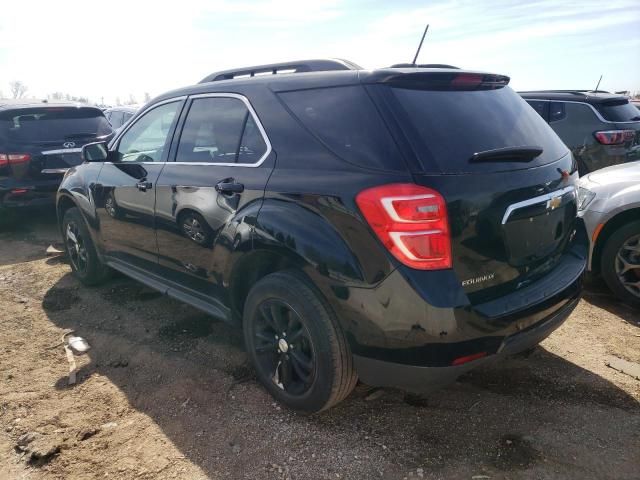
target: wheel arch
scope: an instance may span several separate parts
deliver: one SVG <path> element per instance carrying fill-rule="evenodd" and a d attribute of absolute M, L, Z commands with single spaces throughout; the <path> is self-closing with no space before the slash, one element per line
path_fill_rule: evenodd
<path fill-rule="evenodd" d="M 56 206 L 56 212 L 58 221 L 58 225 L 59 229 L 62 229 L 62 221 L 67 210 L 78 206 L 71 195 L 65 192 L 60 192 L 57 199 Z"/>
<path fill-rule="evenodd" d="M 302 257 L 278 248 L 272 249 L 258 249 L 247 253 L 235 263 L 229 279 L 229 296 L 232 314 L 236 320 L 240 320 L 244 309 L 244 304 L 251 288 L 264 277 L 270 274 L 286 270 L 295 270 L 310 280 L 304 270 L 310 265 Z"/>
<path fill-rule="evenodd" d="M 640 206 L 638 206 L 618 213 L 608 220 L 605 224 L 598 236 L 593 251 L 591 264 L 592 266 L 592 271 L 599 273 L 601 269 L 601 260 L 603 251 L 607 241 L 615 231 L 630 222 L 640 220 Z"/>

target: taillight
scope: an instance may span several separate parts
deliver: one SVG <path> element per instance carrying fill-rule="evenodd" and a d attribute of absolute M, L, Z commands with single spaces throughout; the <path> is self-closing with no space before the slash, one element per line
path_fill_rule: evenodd
<path fill-rule="evenodd" d="M 1 154 L 0 152 L 0 167 L 4 166 L 29 162 L 31 158 L 30 154 L 23 153 L 19 153 Z"/>
<path fill-rule="evenodd" d="M 599 143 L 606 145 L 615 145 L 622 144 L 633 139 L 636 133 L 635 130 L 612 130 L 608 131 L 599 131 L 594 133 L 595 138 L 597 139 Z"/>
<path fill-rule="evenodd" d="M 356 196 L 356 202 L 368 223 L 388 250 L 401 262 L 410 267 L 422 270 L 434 270 L 451 268 L 452 264 L 450 233 L 445 200 L 437 191 L 413 184 L 389 184 L 364 190 Z"/>

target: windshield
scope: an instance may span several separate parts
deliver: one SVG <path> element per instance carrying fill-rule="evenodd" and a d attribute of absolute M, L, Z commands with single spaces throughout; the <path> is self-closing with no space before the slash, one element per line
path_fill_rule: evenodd
<path fill-rule="evenodd" d="M 635 121 L 640 121 L 640 112 L 626 99 L 621 99 L 619 100 L 614 100 L 594 105 L 607 122 L 608 121 L 620 122 Z"/>
<path fill-rule="evenodd" d="M 531 168 L 555 161 L 568 153 L 567 148 L 539 114 L 510 88 L 506 87 L 495 90 L 463 91 L 436 91 L 390 88 L 399 106 L 399 117 L 425 172 L 463 173 L 468 172 L 491 172 Z M 532 159 L 504 158 L 480 162 L 472 160 L 474 154 L 491 150 L 525 146 L 542 148 L 543 153 Z"/>
<path fill-rule="evenodd" d="M 87 107 L 41 107 L 37 108 L 12 110 L 0 113 L 0 135 L 17 142 L 31 142 L 36 143 L 82 139 L 105 136 L 111 134 L 112 130 L 107 120 L 99 109 Z"/>

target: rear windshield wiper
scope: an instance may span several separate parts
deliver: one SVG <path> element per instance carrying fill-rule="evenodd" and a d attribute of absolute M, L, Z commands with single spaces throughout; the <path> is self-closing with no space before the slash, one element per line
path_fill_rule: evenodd
<path fill-rule="evenodd" d="M 505 161 L 528 162 L 539 156 L 543 153 L 543 148 L 538 146 L 519 146 L 517 147 L 508 147 L 483 151 L 474 153 L 470 160 L 473 162 L 494 162 Z"/>

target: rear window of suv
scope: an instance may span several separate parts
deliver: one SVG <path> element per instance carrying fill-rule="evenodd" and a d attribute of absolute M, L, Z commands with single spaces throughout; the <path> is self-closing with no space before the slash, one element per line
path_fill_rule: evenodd
<path fill-rule="evenodd" d="M 616 122 L 640 121 L 640 113 L 637 108 L 632 105 L 627 99 L 621 99 L 617 100 L 613 100 L 593 105 L 598 110 L 605 120 Z"/>
<path fill-rule="evenodd" d="M 435 91 L 389 87 L 396 102 L 399 122 L 403 127 L 424 171 L 430 173 L 457 173 L 476 172 L 481 173 L 531 168 L 555 161 L 568 153 L 567 148 L 539 114 L 509 87 L 492 90 L 462 91 Z M 543 148 L 543 154 L 529 161 L 516 161 L 500 160 L 476 162 L 470 160 L 475 153 L 502 148 L 535 146 Z"/>
<path fill-rule="evenodd" d="M 10 140 L 20 142 L 33 142 L 38 143 L 42 142 L 71 140 L 105 136 L 111 134 L 112 130 L 108 121 L 99 109 L 87 107 L 41 107 L 39 108 L 24 108 L 0 112 L 0 136 L 5 137 Z"/>

